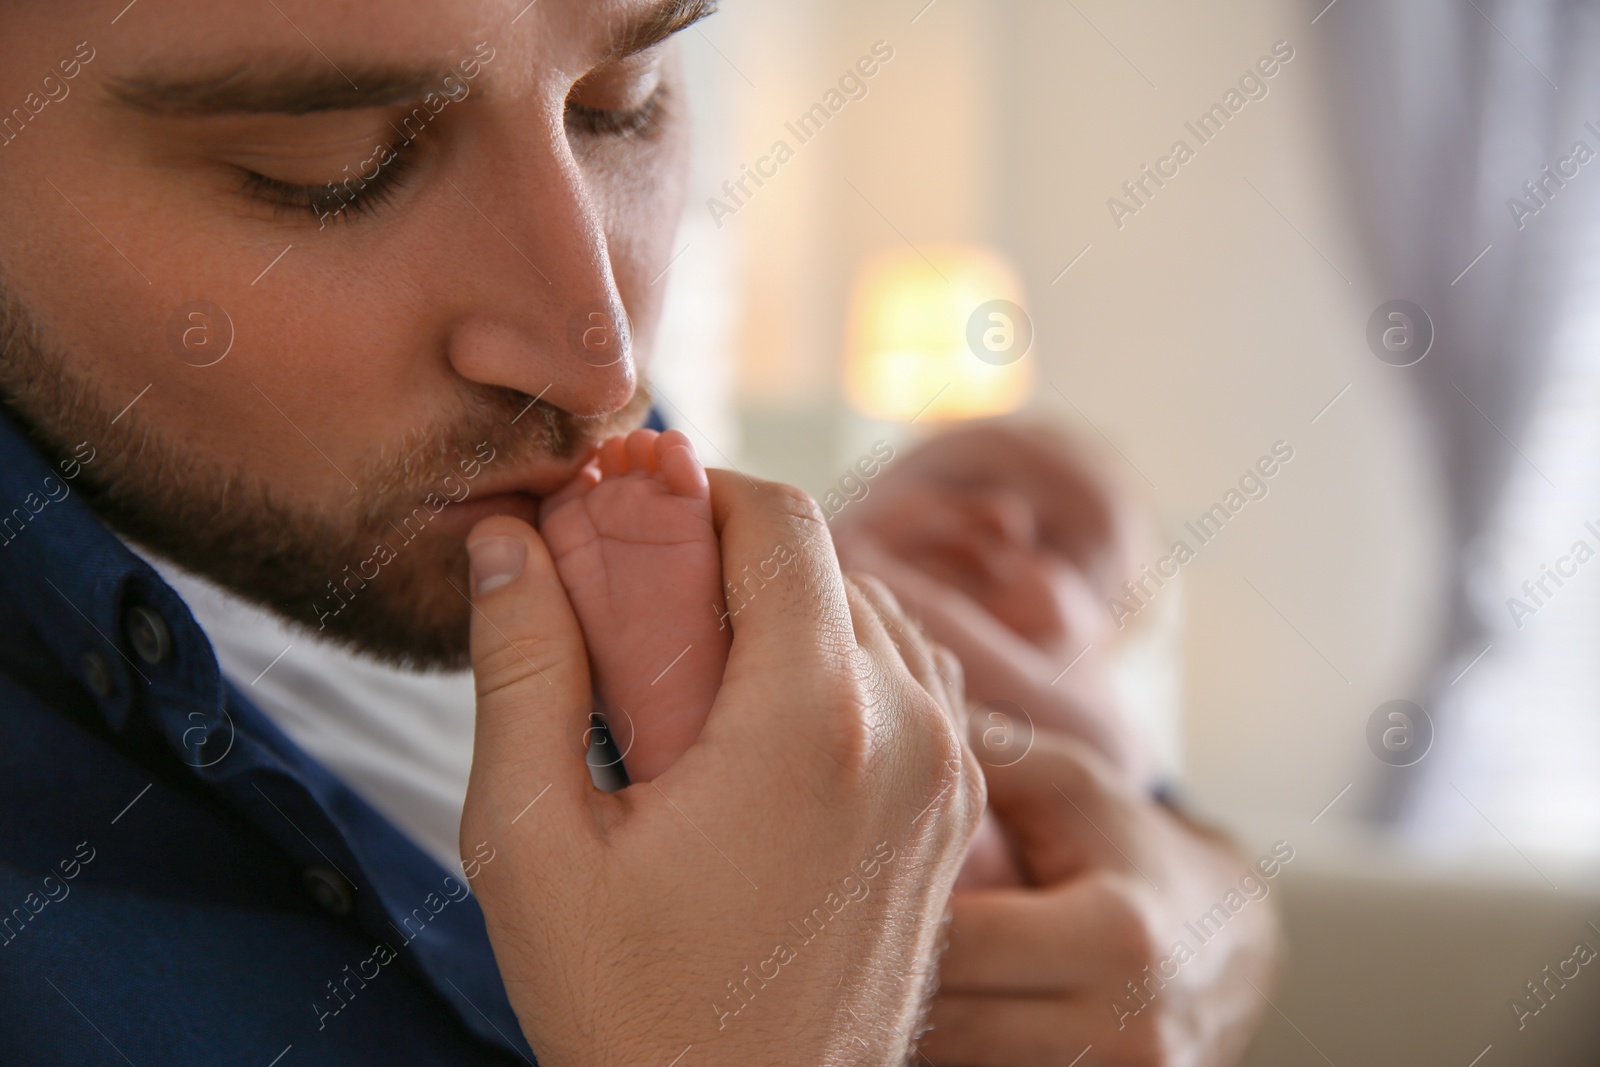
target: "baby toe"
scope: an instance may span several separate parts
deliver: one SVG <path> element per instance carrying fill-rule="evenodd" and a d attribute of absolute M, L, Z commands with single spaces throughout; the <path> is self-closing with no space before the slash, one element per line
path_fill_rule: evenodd
<path fill-rule="evenodd" d="M 680 430 L 670 429 L 659 434 L 654 443 L 654 453 L 658 465 L 668 450 L 677 446 L 688 447 L 693 453 L 693 446 L 689 437 Z"/>
<path fill-rule="evenodd" d="M 607 439 L 599 446 L 596 457 L 601 474 L 605 477 L 615 477 L 626 473 L 628 467 L 626 455 L 626 441 L 624 436 L 616 436 Z"/>
<path fill-rule="evenodd" d="M 678 434 L 679 439 L 658 452 L 658 467 L 669 489 L 678 496 L 709 499 L 709 483 L 704 467 L 698 459 L 689 440 L 683 434 Z"/>
<path fill-rule="evenodd" d="M 625 448 L 628 467 L 630 471 L 654 472 L 655 468 L 655 444 L 659 435 L 656 431 L 648 429 L 638 429 L 627 435 Z"/>
<path fill-rule="evenodd" d="M 596 462 L 592 460 L 581 468 L 565 486 L 541 500 L 539 516 L 541 524 L 554 512 L 571 501 L 585 495 L 601 481 L 602 473 Z"/>

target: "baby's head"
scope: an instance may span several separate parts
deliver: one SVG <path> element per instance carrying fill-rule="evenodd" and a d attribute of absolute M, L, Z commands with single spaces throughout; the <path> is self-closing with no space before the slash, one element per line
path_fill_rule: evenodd
<path fill-rule="evenodd" d="M 1113 528 L 1133 509 L 1116 507 L 1122 492 L 1104 477 L 1081 448 L 1045 428 L 977 425 L 938 439 L 888 468 L 862 501 L 841 513 L 837 531 L 842 538 L 866 534 L 896 558 L 967 594 L 1004 625 L 1046 652 L 1059 653 L 1094 642 L 1112 626 L 1107 601 L 1128 567 L 1128 547 L 1136 543 L 1137 532 Z"/>

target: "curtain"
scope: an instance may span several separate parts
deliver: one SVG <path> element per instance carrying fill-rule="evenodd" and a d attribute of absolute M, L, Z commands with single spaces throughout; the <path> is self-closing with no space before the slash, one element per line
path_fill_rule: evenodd
<path fill-rule="evenodd" d="M 1597 417 L 1590 392 L 1600 334 L 1591 309 L 1600 304 L 1596 272 L 1600 159 L 1580 164 L 1572 154 L 1577 141 L 1600 150 L 1600 4 L 1549 0 L 1339 0 L 1331 9 L 1314 0 L 1315 27 L 1329 50 L 1327 100 L 1364 222 L 1373 268 L 1392 298 L 1412 300 L 1428 311 L 1436 329 L 1433 351 L 1418 365 L 1404 369 L 1431 435 L 1449 504 L 1449 608 L 1432 675 L 1418 686 L 1435 724 L 1437 750 L 1415 767 L 1384 775 L 1379 813 L 1432 833 L 1443 822 L 1490 821 L 1496 803 L 1551 763 L 1551 746 L 1592 743 L 1600 686 L 1588 681 L 1571 622 L 1515 619 L 1508 604 L 1523 577 L 1540 577 L 1536 562 L 1578 536 L 1585 507 L 1594 519 L 1596 452 L 1582 427 Z M 1581 779 L 1600 818 L 1592 750 L 1571 773 Z M 1585 592 L 1568 594 L 1567 605 L 1600 601 L 1599 563 Z M 1536 667 L 1567 680 L 1517 679 Z M 1505 727 L 1514 720 L 1525 726 L 1521 739 Z"/>

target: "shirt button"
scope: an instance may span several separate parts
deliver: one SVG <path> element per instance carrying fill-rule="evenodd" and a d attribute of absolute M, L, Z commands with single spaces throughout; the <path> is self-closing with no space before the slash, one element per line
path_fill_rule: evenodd
<path fill-rule="evenodd" d="M 308 891 L 318 905 L 331 914 L 338 916 L 349 915 L 354 906 L 354 894 L 348 882 L 334 869 L 320 865 L 311 865 L 303 871 L 303 881 Z"/>
<path fill-rule="evenodd" d="M 83 679 L 91 693 L 97 698 L 106 699 L 113 693 L 114 683 L 110 667 L 105 657 L 97 651 L 88 651 L 81 657 L 80 666 Z"/>
<path fill-rule="evenodd" d="M 165 660 L 171 652 L 171 639 L 169 630 L 160 615 L 148 607 L 137 605 L 130 608 L 124 616 L 124 625 L 128 639 L 135 652 L 146 664 L 155 665 Z"/>

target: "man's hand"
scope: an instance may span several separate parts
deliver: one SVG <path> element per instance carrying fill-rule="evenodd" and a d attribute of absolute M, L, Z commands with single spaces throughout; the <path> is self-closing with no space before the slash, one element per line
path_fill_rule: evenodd
<path fill-rule="evenodd" d="M 591 698 L 583 639 L 545 547 L 534 530 L 509 516 L 486 520 L 473 531 L 474 584 L 473 657 L 478 686 L 476 747 L 462 829 L 462 842 L 488 841 L 497 852 L 473 880 L 508 993 L 530 1042 L 548 1067 L 671 1064 L 692 1045 L 695 1064 L 899 1064 L 920 1018 L 950 887 L 984 802 L 982 776 L 962 740 L 955 662 L 925 646 L 883 588 L 844 582 L 816 507 L 799 492 L 711 471 L 725 574 L 752 567 L 763 583 L 731 619 L 735 635 L 724 681 L 700 740 L 659 779 L 611 795 L 594 789 L 583 759 Z"/>
<path fill-rule="evenodd" d="M 963 592 L 943 584 L 892 556 L 869 534 L 856 533 L 839 550 L 847 566 L 882 580 L 930 637 L 951 651 L 963 667 L 967 697 L 975 704 L 997 701 L 1014 701 L 1038 719 L 1029 727 L 1007 720 L 1000 731 L 1009 737 L 1019 732 L 1028 736 L 1043 723 L 1088 742 L 1133 781 L 1153 784 L 1157 770 L 1150 741 L 1119 705 L 1108 670 L 1105 650 L 1094 655 L 1093 640 L 1086 636 L 1077 659 L 1068 664 L 1053 660 L 999 622 Z M 982 733 L 973 743 L 985 747 Z"/>
<path fill-rule="evenodd" d="M 1280 950 L 1278 924 L 1270 899 L 1248 903 L 1203 943 L 1186 925 L 1207 913 L 1254 868 L 1217 837 L 1188 824 L 1134 788 L 1083 742 L 1041 734 L 1028 754 L 1012 766 L 988 768 L 990 803 L 1009 830 L 1038 889 L 982 891 L 954 896 L 948 947 L 922 1053 L 937 1067 L 1032 1067 L 1103 1064 L 1216 1067 L 1235 1062 L 1255 1028 Z"/>

